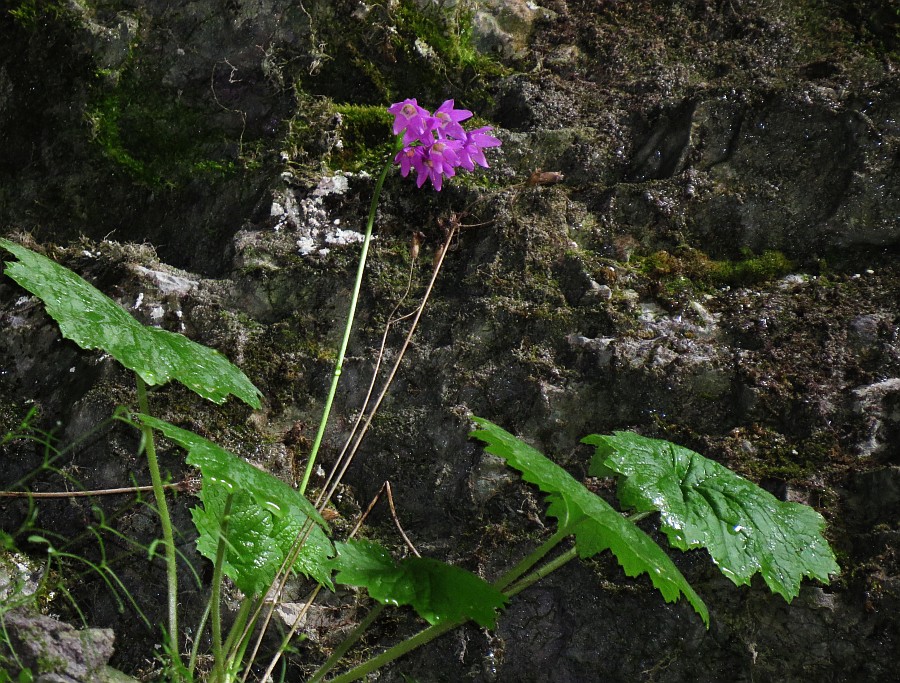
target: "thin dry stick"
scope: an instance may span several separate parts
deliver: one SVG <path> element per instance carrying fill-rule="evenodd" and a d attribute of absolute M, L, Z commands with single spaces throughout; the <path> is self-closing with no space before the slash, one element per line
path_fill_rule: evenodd
<path fill-rule="evenodd" d="M 406 544 L 416 557 L 422 557 L 406 534 L 400 523 L 394 504 L 390 482 L 386 480 L 384 485 L 387 495 L 389 507 L 396 526 L 401 536 Z"/>
<path fill-rule="evenodd" d="M 373 498 L 365 512 L 361 517 L 348 536 L 353 537 L 361 527 L 367 517 L 379 500 L 382 492 L 386 492 L 389 506 L 396 527 L 407 546 L 416 557 L 422 557 L 405 533 L 399 520 L 395 509 L 390 481 L 386 480 Z"/>
<path fill-rule="evenodd" d="M 411 340 L 423 311 L 428 301 L 448 250 L 457 231 L 458 225 L 455 221 L 446 236 L 445 241 L 435 262 L 432 275 L 421 302 L 415 312 L 415 316 L 395 362 L 379 395 L 363 426 L 343 464 L 336 479 L 325 497 L 321 493 L 315 504 L 320 511 L 326 506 L 343 477 L 371 423 L 394 378 Z M 282 655 L 279 651 L 274 657 L 266 671 L 266 675 L 270 675 Z M 261 634 L 265 633 L 274 610 L 270 610 L 261 629 Z M 252 660 L 258 650 L 261 640 L 262 634 L 255 645 Z M 292 637 L 296 630 L 292 628 L 286 639 Z M 304 612 L 308 609 L 309 605 L 305 605 Z M 249 670 L 242 680 L 246 680 Z M 312 524 L 310 519 L 307 524 Z"/>
<path fill-rule="evenodd" d="M 392 492 L 390 483 L 387 479 L 371 501 L 352 530 L 348 535 L 348 539 L 355 536 L 379 500 L 382 492 L 386 492 L 390 509 L 396 526 L 407 545 L 417 557 L 422 557 L 406 535 L 398 519 L 393 501 Z M 311 607 L 315 598 L 322 587 L 320 583 L 310 595 L 282 642 L 282 648 L 287 645 L 296 633 L 303 617 Z M 281 657 L 280 652 L 273 659 L 263 676 L 261 680 L 268 680 Z"/>
<path fill-rule="evenodd" d="M 95 490 L 59 492 L 0 491 L 0 497 L 17 498 L 58 498 L 87 497 L 105 495 L 118 495 L 153 491 L 152 485 Z M 180 482 L 163 484 L 163 488 L 192 493 L 198 490 L 198 480 L 187 479 Z"/>
<path fill-rule="evenodd" d="M 388 337 L 392 326 L 415 314 L 413 311 L 397 318 L 394 317 L 408 295 L 411 288 L 415 264 L 417 260 L 417 252 L 411 262 L 409 275 L 406 290 L 389 315 L 382 338 L 372 376 L 368 390 L 352 429 L 322 488 L 322 492 L 329 487 L 335 476 L 339 466 L 351 443 L 364 417 L 375 386 L 383 359 Z"/>
<path fill-rule="evenodd" d="M 320 495 L 316 502 L 317 507 L 321 510 L 329 501 L 352 461 L 371 423 L 390 387 L 415 331 L 418 323 L 427 303 L 447 252 L 459 226 L 454 222 L 446 237 L 445 241 L 434 267 L 433 273 L 400 351 L 376 401 L 353 445 L 345 458 L 335 482 L 324 496 Z"/>
<path fill-rule="evenodd" d="M 397 312 L 407 297 L 411 289 L 415 265 L 418 255 L 418 249 L 414 249 L 405 291 L 389 314 L 371 381 L 363 404 L 347 442 L 325 483 L 325 488 L 331 482 L 341 458 L 344 454 L 363 417 L 373 391 L 384 353 L 390 329 L 392 325 L 412 316 L 414 312 L 395 318 Z M 294 563 L 312 528 L 312 521 L 308 520 L 300 530 L 292 548 L 283 561 L 273 581 L 270 593 L 280 596 L 290 575 L 289 569 Z M 261 638 L 270 623 L 274 610 L 272 606 L 266 616 L 260 636 L 255 644 L 251 659 L 254 658 L 261 643 Z M 246 632 L 256 620 L 265 605 L 261 602 L 246 626 L 241 640 L 246 636 Z M 319 590 L 317 587 L 297 618 L 298 620 L 305 614 Z"/>

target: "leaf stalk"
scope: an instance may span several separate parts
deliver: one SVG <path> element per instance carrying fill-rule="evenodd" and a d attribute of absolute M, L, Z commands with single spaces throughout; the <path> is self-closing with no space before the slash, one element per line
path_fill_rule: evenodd
<path fill-rule="evenodd" d="M 150 476 L 161 525 L 165 550 L 167 589 L 167 601 L 169 644 L 174 667 L 178 671 L 184 670 L 178 644 L 178 584 L 176 556 L 173 528 L 169 512 L 157 457 L 152 427 L 142 424 L 141 428 Z M 138 403 L 140 411 L 144 414 L 150 415 L 145 382 L 139 375 L 135 372 Z"/>

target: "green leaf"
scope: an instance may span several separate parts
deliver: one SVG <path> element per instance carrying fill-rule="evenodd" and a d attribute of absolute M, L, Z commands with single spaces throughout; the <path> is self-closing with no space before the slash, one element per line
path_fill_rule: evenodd
<path fill-rule="evenodd" d="M 334 580 L 341 584 L 365 587 L 372 598 L 384 604 L 411 605 L 421 617 L 433 625 L 447 621 L 471 619 L 484 628 L 494 628 L 497 616 L 496 610 L 502 608 L 507 600 L 506 596 L 476 575 L 463 569 L 429 558 L 408 557 L 397 563 L 383 546 L 367 541 L 350 541 L 335 544 L 337 554 L 331 565 L 338 572 Z"/>
<path fill-rule="evenodd" d="M 521 472 L 524 480 L 535 484 L 546 493 L 549 503 L 548 514 L 557 518 L 562 528 L 572 528 L 576 541 L 576 548 L 580 557 L 587 558 L 607 549 L 611 550 L 628 576 L 637 576 L 645 572 L 667 602 L 674 602 L 682 593 L 709 627 L 709 616 L 706 606 L 668 556 L 651 538 L 602 499 L 591 492 L 559 466 L 530 446 L 487 420 L 477 417 L 472 419 L 482 428 L 473 432 L 473 436 L 485 442 L 487 451 L 504 459 L 513 467 Z"/>
<path fill-rule="evenodd" d="M 200 468 L 204 478 L 225 482 L 228 487 L 245 490 L 262 505 L 277 515 L 298 514 L 311 517 L 327 530 L 327 524 L 313 505 L 293 488 L 274 476 L 255 467 L 216 444 L 193 432 L 182 429 L 163 420 L 142 414 L 132 414 L 141 422 L 161 432 L 188 451 L 187 463 Z"/>
<path fill-rule="evenodd" d="M 225 502 L 229 493 L 233 496 L 225 537 L 227 545 L 223 570 L 246 596 L 260 596 L 268 590 L 302 527 L 302 521 L 288 516 L 275 516 L 244 490 L 230 491 L 219 482 L 205 482 L 199 496 L 203 505 L 191 509 L 192 518 L 199 533 L 197 544 L 198 552 L 214 563 L 223 526 Z M 313 525 L 311 533 L 302 547 L 294 568 L 332 588 L 328 563 L 332 547 L 319 527 Z"/>
<path fill-rule="evenodd" d="M 253 466 L 226 450 L 196 434 L 147 415 L 137 414 L 136 419 L 161 432 L 188 451 L 187 463 L 200 468 L 204 484 L 200 496 L 204 508 L 192 508 L 192 516 L 200 534 L 197 545 L 200 553 L 214 562 L 222 526 L 225 501 L 228 494 L 234 494 L 225 537 L 229 544 L 224 571 L 246 595 L 256 595 L 267 589 L 307 520 L 315 520 L 293 568 L 331 587 L 329 559 L 333 554 L 333 548 L 323 529 L 327 529 L 327 524 L 315 508 L 304 496 L 276 477 Z"/>
<path fill-rule="evenodd" d="M 6 239 L 0 239 L 0 245 L 18 258 L 19 262 L 7 262 L 5 273 L 21 286 L 42 300 L 48 313 L 58 324 L 63 336 L 72 340 L 84 349 L 102 349 L 127 368 L 134 371 L 149 385 L 161 385 L 174 378 L 202 397 L 221 404 L 232 394 L 254 408 L 259 408 L 262 394 L 241 371 L 217 351 L 194 342 L 179 334 L 141 324 L 115 302 L 73 272 L 45 257 Z"/>
<path fill-rule="evenodd" d="M 658 511 L 661 515 L 662 528 L 672 545 L 682 550 L 705 547 L 722 572 L 737 585 L 748 584 L 755 573 L 759 571 L 771 590 L 789 601 L 798 595 L 801 580 L 806 575 L 828 584 L 830 575 L 840 571 L 830 547 L 822 535 L 825 527 L 824 519 L 810 507 L 792 502 L 782 502 L 766 491 L 723 466 L 692 451 L 666 441 L 647 438 L 630 432 L 617 432 L 612 436 L 591 435 L 582 440 L 596 447 L 591 473 L 608 467 L 619 474 L 619 498 L 623 505 L 642 511 Z"/>

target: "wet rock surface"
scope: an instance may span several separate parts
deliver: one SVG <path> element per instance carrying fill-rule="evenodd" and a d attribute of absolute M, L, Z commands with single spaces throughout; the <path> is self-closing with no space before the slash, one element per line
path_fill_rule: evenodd
<path fill-rule="evenodd" d="M 402 524 L 421 552 L 496 577 L 546 535 L 538 494 L 466 438 L 472 413 L 521 435 L 580 478 L 587 476 L 583 435 L 625 428 L 674 441 L 723 463 L 781 497 L 811 505 L 823 514 L 843 573 L 828 587 L 807 583 L 790 606 L 759 584 L 736 589 L 698 552 L 673 557 L 711 609 L 709 632 L 684 604 L 666 605 L 644 580 L 627 580 L 611 557 L 567 566 L 514 600 L 493 634 L 465 627 L 388 668 L 382 680 L 573 681 L 593 680 L 718 681 L 889 680 L 898 646 L 900 427 L 900 84 L 896 18 L 888 3 L 769 2 L 487 2 L 439 8 L 428 3 L 272 2 L 50 3 L 55 9 L 0 17 L 0 121 L 7 143 L 0 165 L 0 231 L 46 253 L 90 280 L 139 318 L 219 349 L 246 371 L 267 398 L 263 410 L 207 405 L 178 386 L 152 392 L 154 413 L 208 437 L 290 482 L 302 470 L 326 392 L 374 179 L 386 151 L 387 121 L 375 108 L 411 96 L 429 107 L 451 97 L 495 127 L 504 143 L 477 181 L 456 178 L 437 195 L 393 174 L 385 185 L 356 328 L 322 457 L 326 471 L 337 455 L 368 385 L 384 325 L 413 275 L 405 313 L 423 293 L 443 228 L 456 218 L 463 223 L 403 367 L 348 476 L 338 511 L 349 520 L 390 479 Z M 104 422 L 118 404 L 134 404 L 133 380 L 111 360 L 62 340 L 38 303 L 5 278 L 0 283 L 0 431 L 10 431 L 34 405 L 38 422 L 65 450 L 48 472 L 41 448 L 23 441 L 5 445 L 0 488 L 95 489 L 147 483 L 134 430 Z M 41 501 L 36 526 L 72 541 L 65 549 L 96 560 L 98 532 L 124 585 L 154 625 L 164 616 L 162 563 L 122 543 L 120 533 L 147 547 L 159 532 L 151 510 L 124 497 Z M 116 632 L 115 666 L 151 678 L 159 631 L 120 609 L 103 582 L 88 572 L 72 589 L 90 623 Z M 200 584 L 184 569 L 185 623 L 197 621 L 209 572 L 193 547 L 188 495 L 173 504 L 179 548 L 200 570 Z M 0 498 L 2 529 L 14 534 L 30 517 L 27 504 Z M 376 508 L 366 532 L 400 548 L 389 514 Z M 178 449 L 163 449 L 163 468 L 176 480 L 188 474 Z M 291 660 L 300 673 L 321 656 L 314 639 Z M 397 632 L 388 623 L 373 630 L 368 646 L 392 643 Z M 413 230 L 424 232 L 422 255 L 411 264 L 408 243 Z M 397 353 L 404 329 L 388 335 L 388 355 Z M 46 548 L 19 538 L 20 548 L 41 557 Z M 546 184 L 528 181 L 539 170 L 555 174 Z"/>

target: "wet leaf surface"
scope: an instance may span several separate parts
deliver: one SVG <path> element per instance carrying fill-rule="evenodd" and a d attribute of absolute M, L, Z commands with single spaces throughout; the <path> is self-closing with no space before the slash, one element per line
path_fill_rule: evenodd
<path fill-rule="evenodd" d="M 591 435 L 582 440 L 597 447 L 590 472 L 597 476 L 606 476 L 610 470 L 619 474 L 619 497 L 623 505 L 641 512 L 657 511 L 661 513 L 662 528 L 672 545 L 682 550 L 705 547 L 722 572 L 737 585 L 748 584 L 755 573 L 759 572 L 771 590 L 789 601 L 798 595 L 801 580 L 806 575 L 828 584 L 830 575 L 841 571 L 823 534 L 825 520 L 809 506 L 783 501 L 723 466 L 692 451 L 666 441 L 647 438 L 630 432 L 617 432 L 612 436 Z"/>
<path fill-rule="evenodd" d="M 115 302 L 72 271 L 39 254 L 5 239 L 0 239 L 0 245 L 20 260 L 6 263 L 5 274 L 43 301 L 48 313 L 58 324 L 63 335 L 85 349 L 100 349 L 108 353 L 127 368 L 134 371 L 149 385 L 162 385 L 174 378 L 202 397 L 217 403 L 223 403 L 231 393 L 255 409 L 260 407 L 261 392 L 253 385 L 243 372 L 215 350 L 196 343 L 179 334 L 141 324 Z"/>
<path fill-rule="evenodd" d="M 588 558 L 609 548 L 629 577 L 647 573 L 653 584 L 668 602 L 673 602 L 683 594 L 708 626 L 709 616 L 706 606 L 668 556 L 649 536 L 600 498 L 586 488 L 561 467 L 530 446 L 499 427 L 481 418 L 472 418 L 482 428 L 471 435 L 487 443 L 486 451 L 505 459 L 513 467 L 521 471 L 524 480 L 535 484 L 548 495 L 548 514 L 559 519 L 561 526 L 572 526 L 580 558 Z"/>
<path fill-rule="evenodd" d="M 224 517 L 225 501 L 229 493 L 234 493 L 226 535 L 229 546 L 224 571 L 246 595 L 257 595 L 266 590 L 301 530 L 310 518 L 314 521 L 294 566 L 295 570 L 331 586 L 328 558 L 334 553 L 331 544 L 323 530 L 327 525 L 309 501 L 297 491 L 272 475 L 256 468 L 224 449 L 198 435 L 150 416 L 138 415 L 140 422 L 160 431 L 188 451 L 187 463 L 199 467 L 204 478 L 200 496 L 203 506 L 193 508 L 191 514 L 200 535 L 197 543 L 198 551 L 214 562 Z"/>
<path fill-rule="evenodd" d="M 430 558 L 408 557 L 398 562 L 393 559 L 385 547 L 369 541 L 350 541 L 346 543 L 336 543 L 337 556 L 332 563 L 337 572 L 335 580 L 342 584 L 366 587 L 371 597 L 384 604 L 412 606 L 420 616 L 431 624 L 470 618 L 484 628 L 494 628 L 497 616 L 496 611 L 505 605 L 507 598 L 499 591 L 471 572 Z"/>

